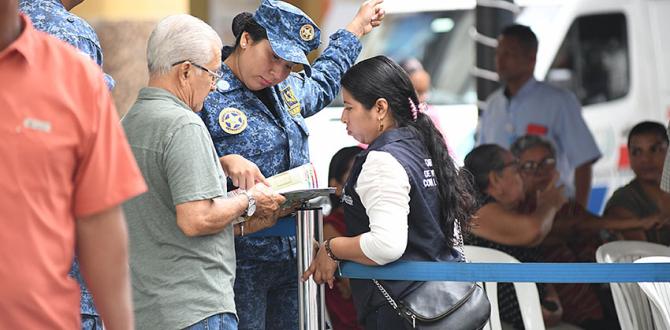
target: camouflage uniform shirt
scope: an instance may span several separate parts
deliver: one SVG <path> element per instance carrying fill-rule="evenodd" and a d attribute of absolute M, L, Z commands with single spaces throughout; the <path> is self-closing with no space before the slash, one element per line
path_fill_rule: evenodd
<path fill-rule="evenodd" d="M 92 59 L 102 68 L 103 62 L 103 55 L 98 37 L 93 28 L 83 19 L 67 11 L 59 0 L 19 0 L 19 7 L 22 12 L 29 16 L 33 24 L 36 29 L 47 33 L 73 46 Z M 111 76 L 105 74 L 105 82 L 110 90 L 114 88 L 115 82 Z"/>
<path fill-rule="evenodd" d="M 265 92 L 275 109 L 269 109 L 255 93 L 246 88 L 224 62 L 221 68 L 223 76 L 218 85 L 218 91 L 209 94 L 205 102 L 204 110 L 200 114 L 208 128 L 219 156 L 238 154 L 256 164 L 264 176 L 268 177 L 309 162 L 308 138 L 309 132 L 304 118 L 315 114 L 327 106 L 339 93 L 341 77 L 354 63 L 361 50 L 361 44 L 357 37 L 348 31 L 340 30 L 330 36 L 329 45 L 311 67 L 311 76 L 307 76 L 304 72 L 290 74 L 286 80 L 261 92 Z M 269 261 L 285 260 L 295 255 L 295 235 L 271 234 L 274 227 L 263 233 L 249 237 L 236 238 L 236 248 L 238 260 L 250 258 Z M 224 60 L 232 51 L 232 47 L 225 47 L 223 51 Z"/>

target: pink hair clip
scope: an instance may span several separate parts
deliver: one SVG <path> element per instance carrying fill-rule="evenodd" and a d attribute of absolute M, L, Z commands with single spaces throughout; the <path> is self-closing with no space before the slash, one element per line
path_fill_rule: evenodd
<path fill-rule="evenodd" d="M 409 103 L 410 105 L 410 109 L 413 120 L 414 121 L 416 121 L 418 116 L 418 112 L 419 110 L 411 98 L 408 98 Z"/>
<path fill-rule="evenodd" d="M 421 102 L 418 106 L 418 108 L 411 98 L 408 98 L 409 103 L 410 105 L 410 109 L 413 120 L 413 121 L 417 121 L 418 113 L 425 113 L 427 110 L 427 105 L 425 102 Z"/>

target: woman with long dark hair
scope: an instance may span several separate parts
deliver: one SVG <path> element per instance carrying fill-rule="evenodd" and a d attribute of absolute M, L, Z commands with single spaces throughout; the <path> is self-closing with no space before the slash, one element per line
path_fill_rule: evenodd
<path fill-rule="evenodd" d="M 467 177 L 456 168 L 441 135 L 423 109 L 409 78 L 403 69 L 387 57 L 377 56 L 354 65 L 342 78 L 344 108 L 341 119 L 346 125 L 348 133 L 360 142 L 369 145 L 368 149 L 360 153 L 354 161 L 342 198 L 349 237 L 338 237 L 327 240 L 322 244 L 312 264 L 302 277 L 305 281 L 310 275 L 318 283 L 326 282 L 332 287 L 338 260 L 349 260 L 368 265 L 382 265 L 398 260 L 449 261 L 457 262 L 463 259 L 454 238 L 460 224 L 469 219 L 475 208 L 475 202 Z M 359 318 L 367 329 L 405 329 L 408 325 L 386 301 L 372 280 L 351 279 L 352 293 Z M 378 281 L 396 299 L 418 288 L 424 282 L 402 281 Z"/>

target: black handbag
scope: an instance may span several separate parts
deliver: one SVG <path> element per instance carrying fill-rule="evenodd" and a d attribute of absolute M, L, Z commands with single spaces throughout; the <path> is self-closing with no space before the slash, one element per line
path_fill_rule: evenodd
<path fill-rule="evenodd" d="M 474 330 L 483 328 L 490 317 L 490 304 L 484 291 L 477 283 L 469 282 L 434 281 L 425 282 L 416 289 L 398 300 L 394 299 L 377 280 L 372 280 L 380 292 L 393 309 L 415 329 L 435 330 L 439 329 Z"/>

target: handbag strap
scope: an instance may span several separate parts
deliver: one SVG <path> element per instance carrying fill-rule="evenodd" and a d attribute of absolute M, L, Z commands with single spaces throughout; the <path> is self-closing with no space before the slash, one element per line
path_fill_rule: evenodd
<path fill-rule="evenodd" d="M 412 328 L 416 329 L 416 315 L 408 311 L 402 311 L 399 307 L 397 303 L 393 298 L 381 284 L 375 279 L 371 279 L 389 305 L 397 312 L 399 316 L 411 322 Z M 467 260 L 464 251 L 464 242 L 459 219 L 455 219 L 454 224 L 454 240 L 453 242 L 456 249 L 460 254 L 460 262 L 467 262 Z"/>
<path fill-rule="evenodd" d="M 460 223 L 460 220 L 456 219 L 455 219 L 454 223 L 454 227 L 455 242 L 454 241 L 456 250 L 460 253 L 461 257 L 459 261 L 462 262 L 468 262 L 464 251 L 464 241 Z"/>
<path fill-rule="evenodd" d="M 412 328 L 416 329 L 416 315 L 408 311 L 405 312 L 401 311 L 398 305 L 394 299 L 376 279 L 372 279 L 373 282 L 392 308 L 397 312 L 399 316 L 411 322 Z"/>

